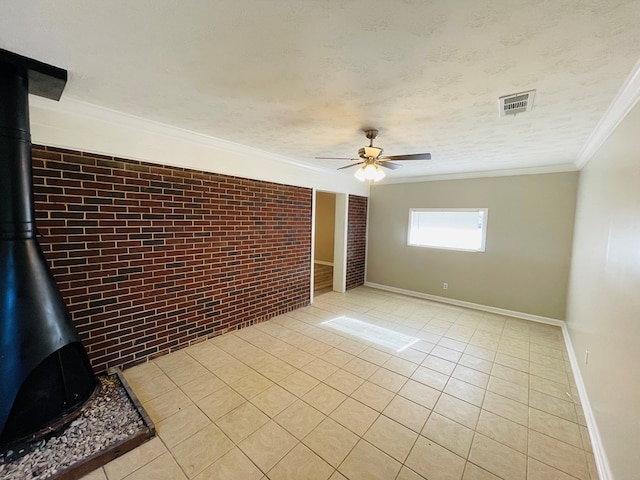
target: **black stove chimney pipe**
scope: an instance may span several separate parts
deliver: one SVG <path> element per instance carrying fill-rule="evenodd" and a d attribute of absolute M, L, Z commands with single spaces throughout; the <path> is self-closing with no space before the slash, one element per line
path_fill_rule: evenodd
<path fill-rule="evenodd" d="M 60 423 L 71 411 L 76 410 L 86 401 L 95 389 L 96 381 L 86 354 L 37 241 L 32 186 L 31 144 L 28 105 L 28 93 L 58 100 L 66 83 L 67 71 L 0 49 L 0 446 L 30 439 Z"/>

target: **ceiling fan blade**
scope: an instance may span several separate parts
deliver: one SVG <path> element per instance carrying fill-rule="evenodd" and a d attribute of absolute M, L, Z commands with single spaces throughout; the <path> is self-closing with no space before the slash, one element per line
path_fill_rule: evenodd
<path fill-rule="evenodd" d="M 313 157 L 316 159 L 320 159 L 339 160 L 361 160 L 348 157 Z"/>
<path fill-rule="evenodd" d="M 387 156 L 380 159 L 383 160 L 392 160 L 396 161 L 417 160 L 431 160 L 431 153 L 420 153 L 418 154 L 399 155 L 391 156 Z"/>
<path fill-rule="evenodd" d="M 379 161 L 381 162 L 377 162 L 376 164 L 382 167 L 394 170 L 401 168 L 402 166 L 398 164 L 393 163 L 386 161 Z"/>
<path fill-rule="evenodd" d="M 367 162 L 362 161 L 360 162 L 344 166 L 337 169 L 338 170 L 340 170 L 348 168 L 359 165 L 366 163 Z"/>

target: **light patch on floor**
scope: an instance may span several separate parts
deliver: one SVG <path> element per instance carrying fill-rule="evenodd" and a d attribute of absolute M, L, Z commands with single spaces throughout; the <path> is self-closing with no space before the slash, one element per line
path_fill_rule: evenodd
<path fill-rule="evenodd" d="M 419 341 L 418 338 L 407 335 L 382 327 L 366 322 L 345 316 L 343 316 L 323 322 L 322 325 L 326 325 L 339 331 L 372 342 L 376 344 L 399 352 Z"/>

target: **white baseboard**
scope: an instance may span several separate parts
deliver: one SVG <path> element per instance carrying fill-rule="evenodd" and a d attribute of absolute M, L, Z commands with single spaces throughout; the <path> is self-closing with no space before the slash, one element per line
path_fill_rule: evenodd
<path fill-rule="evenodd" d="M 428 294 L 370 282 L 365 282 L 365 286 L 378 289 L 415 297 L 463 307 L 523 319 L 563 327 L 565 322 L 562 320 L 541 316 L 489 306 L 459 300 L 455 299 Z"/>
<path fill-rule="evenodd" d="M 487 312 L 510 316 L 531 321 L 559 326 L 561 328 L 578 392 L 584 413 L 591 441 L 597 468 L 601 480 L 613 480 L 613 477 L 594 416 L 588 398 L 585 385 L 582 379 L 578 363 L 565 321 L 536 315 L 489 306 L 428 294 L 370 282 L 365 282 L 365 286 L 400 294 L 439 302 Z"/>
<path fill-rule="evenodd" d="M 562 327 L 563 335 L 575 381 L 585 417 L 592 445 L 595 460 L 600 480 L 614 480 L 604 448 L 588 397 L 584 383 L 581 376 L 579 365 L 566 325 Z"/>
<path fill-rule="evenodd" d="M 334 263 L 332 262 L 323 261 L 319 260 L 314 260 L 314 263 L 317 264 L 329 266 L 332 266 L 333 268 Z"/>

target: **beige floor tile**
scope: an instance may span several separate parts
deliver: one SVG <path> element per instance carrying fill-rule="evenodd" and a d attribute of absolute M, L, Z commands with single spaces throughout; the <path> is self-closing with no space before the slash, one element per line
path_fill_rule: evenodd
<path fill-rule="evenodd" d="M 361 439 L 345 459 L 339 467 L 339 471 L 349 478 L 354 479 L 387 480 L 396 477 L 401 467 L 401 464 L 372 445 Z"/>
<path fill-rule="evenodd" d="M 331 418 L 326 418 L 306 437 L 302 441 L 317 454 L 334 467 L 338 467 L 353 448 L 358 441 L 359 437 L 346 428 L 339 424 Z"/>
<path fill-rule="evenodd" d="M 330 480 L 349 480 L 336 470 L 329 479 Z"/>
<path fill-rule="evenodd" d="M 493 376 L 522 386 L 528 389 L 529 385 L 529 374 L 520 370 L 506 366 L 495 363 L 491 373 L 492 377 Z"/>
<path fill-rule="evenodd" d="M 237 444 L 260 427 L 269 421 L 269 417 L 263 413 L 256 407 L 248 402 L 243 404 L 216 420 L 215 424 L 234 442 Z"/>
<path fill-rule="evenodd" d="M 298 443 L 297 439 L 273 421 L 270 421 L 261 427 L 238 445 L 245 455 L 264 472 L 269 471 L 274 466 Z"/>
<path fill-rule="evenodd" d="M 455 378 L 450 378 L 444 390 L 445 393 L 458 398 L 479 407 L 482 405 L 485 393 L 484 389 Z"/>
<path fill-rule="evenodd" d="M 409 379 L 398 394 L 406 398 L 427 408 L 432 409 L 439 397 L 441 392 L 424 384 Z"/>
<path fill-rule="evenodd" d="M 400 471 L 397 477 L 396 476 L 396 480 L 424 480 L 424 477 L 421 476 L 412 470 L 408 468 L 405 466 L 403 466 Z"/>
<path fill-rule="evenodd" d="M 462 480 L 501 480 L 500 478 L 475 465 L 471 462 L 467 462 Z"/>
<path fill-rule="evenodd" d="M 344 370 L 340 369 L 325 379 L 324 383 L 347 395 L 351 395 L 364 381 L 364 379 Z"/>
<path fill-rule="evenodd" d="M 213 373 L 226 383 L 231 384 L 237 381 L 253 372 L 253 370 L 240 361 L 235 361 L 225 365 L 216 365 L 216 367 L 213 371 Z"/>
<path fill-rule="evenodd" d="M 445 375 L 450 376 L 454 369 L 455 369 L 456 363 L 433 355 L 429 355 L 422 363 L 421 365 L 425 367 L 429 368 Z"/>
<path fill-rule="evenodd" d="M 97 469 L 87 474 L 80 478 L 80 480 L 107 480 L 107 477 L 102 467 Z"/>
<path fill-rule="evenodd" d="M 215 425 L 212 424 L 207 426 L 179 444 L 171 448 L 172 455 L 189 478 L 192 478 L 229 451 L 234 447 L 234 443 Z"/>
<path fill-rule="evenodd" d="M 263 473 L 244 455 L 240 449 L 235 447 L 195 477 L 195 480 L 259 480 L 263 477 Z"/>
<path fill-rule="evenodd" d="M 401 396 L 395 396 L 383 411 L 382 413 L 386 416 L 407 427 L 416 432 L 420 432 L 431 412 L 431 410 L 424 407 Z"/>
<path fill-rule="evenodd" d="M 524 454 L 527 454 L 527 440 L 528 432 L 526 427 L 500 416 L 494 414 L 486 410 L 482 410 L 480 416 L 476 429 L 476 431 L 498 442 L 508 446 Z"/>
<path fill-rule="evenodd" d="M 336 348 L 332 348 L 325 353 L 322 357 L 324 360 L 337 366 L 342 367 L 354 358 L 354 355 L 348 353 L 343 351 Z"/>
<path fill-rule="evenodd" d="M 170 448 L 174 446 L 197 432 L 211 423 L 208 417 L 196 406 L 192 405 L 178 412 L 164 420 L 156 424 L 156 431 L 166 446 Z"/>
<path fill-rule="evenodd" d="M 375 410 L 352 398 L 348 398 L 331 413 L 330 417 L 360 436 L 362 436 L 378 417 L 379 413 Z"/>
<path fill-rule="evenodd" d="M 534 408 L 551 414 L 557 416 L 574 423 L 578 421 L 574 404 L 572 402 L 560 399 L 531 389 L 529 405 Z"/>
<path fill-rule="evenodd" d="M 519 452 L 476 432 L 468 459 L 473 463 L 494 474 L 502 478 L 513 480 L 526 480 L 526 455 Z"/>
<path fill-rule="evenodd" d="M 274 419 L 277 423 L 283 427 L 293 435 L 299 439 L 303 438 L 311 432 L 325 417 L 325 415 L 301 400 L 298 400 L 277 415 Z"/>
<path fill-rule="evenodd" d="M 469 428 L 475 429 L 480 413 L 480 408 L 457 398 L 446 394 L 442 394 L 434 408 L 433 411 L 447 417 L 448 418 Z"/>
<path fill-rule="evenodd" d="M 273 385 L 252 399 L 251 402 L 257 407 L 271 418 L 275 417 L 278 414 L 294 402 L 296 401 L 297 397 L 278 385 Z"/>
<path fill-rule="evenodd" d="M 298 369 L 280 360 L 276 359 L 276 360 L 267 364 L 257 368 L 256 370 L 266 377 L 272 381 L 277 383 L 289 375 L 293 373 Z"/>
<path fill-rule="evenodd" d="M 150 479 L 159 480 L 187 480 L 187 478 L 172 456 L 167 452 L 158 457 L 144 466 L 137 470 L 127 477 L 127 480 L 146 480 Z"/>
<path fill-rule="evenodd" d="M 299 370 L 281 380 L 278 384 L 297 397 L 301 397 L 317 385 L 319 384 L 319 380 L 304 372 Z"/>
<path fill-rule="evenodd" d="M 319 358 L 315 358 L 315 359 L 300 369 L 320 381 L 324 380 L 329 376 L 335 372 L 339 367 L 332 364 Z"/>
<path fill-rule="evenodd" d="M 357 389 L 353 393 L 351 397 L 365 404 L 379 412 L 382 412 L 386 407 L 394 396 L 394 393 L 386 389 L 367 381 Z"/>
<path fill-rule="evenodd" d="M 326 480 L 331 476 L 334 471 L 333 467 L 323 460 L 306 446 L 302 444 L 298 444 L 281 460 L 280 460 L 272 470 L 268 472 L 268 477 L 272 480 L 290 480 L 294 479 L 317 480 Z"/>
<path fill-rule="evenodd" d="M 530 367 L 530 374 L 564 385 L 569 385 L 568 377 L 564 369 L 565 368 L 560 369 L 556 367 L 551 367 L 531 362 Z"/>
<path fill-rule="evenodd" d="M 415 370 L 411 377 L 411 379 L 441 391 L 444 389 L 449 378 L 450 377 L 446 375 L 426 367 L 422 366 Z"/>
<path fill-rule="evenodd" d="M 375 364 L 381 367 L 390 357 L 391 359 L 391 354 L 383 352 L 373 347 L 369 347 L 358 355 L 358 357 L 362 359 Z"/>
<path fill-rule="evenodd" d="M 149 362 L 146 362 L 127 369 L 123 371 L 123 373 L 128 383 L 130 383 L 132 387 L 133 384 L 139 381 L 145 381 L 164 373 L 154 360 Z"/>
<path fill-rule="evenodd" d="M 273 382 L 264 376 L 256 372 L 251 372 L 246 376 L 232 383 L 230 387 L 247 399 L 251 399 L 273 385 Z"/>
<path fill-rule="evenodd" d="M 176 385 L 181 386 L 209 373 L 209 371 L 195 360 L 191 359 L 193 363 L 187 367 L 168 370 L 164 370 L 166 374 Z M 171 357 L 173 355 L 167 355 L 167 357 Z M 164 356 L 159 358 L 165 358 Z"/>
<path fill-rule="evenodd" d="M 529 456 L 556 468 L 557 469 L 581 479 L 582 480 L 588 480 L 589 476 L 586 461 L 585 453 L 583 450 L 532 430 L 529 430 Z"/>
<path fill-rule="evenodd" d="M 321 383 L 305 395 L 304 395 L 303 400 L 326 415 L 328 415 L 347 398 L 344 394 L 333 388 Z"/>
<path fill-rule="evenodd" d="M 156 423 L 193 404 L 193 402 L 179 389 L 173 389 L 143 404 L 143 407 L 150 416 L 154 423 Z"/>
<path fill-rule="evenodd" d="M 467 458 L 471 444 L 473 439 L 474 431 L 437 413 L 431 414 L 422 431 L 422 435 L 429 439 L 450 450 L 463 458 Z"/>
<path fill-rule="evenodd" d="M 344 351 L 357 356 L 367 348 L 368 348 L 366 344 L 360 342 L 355 340 L 348 339 L 338 344 L 338 348 Z"/>
<path fill-rule="evenodd" d="M 485 396 L 482 408 L 493 413 L 525 426 L 528 426 L 528 409 L 527 405 L 488 391 Z"/>
<path fill-rule="evenodd" d="M 360 358 L 354 357 L 341 368 L 351 373 L 364 379 L 366 379 L 376 371 L 379 367 L 375 364 L 367 361 Z"/>
<path fill-rule="evenodd" d="M 582 438 L 578 424 L 536 409 L 530 407 L 530 413 L 529 428 L 579 448 L 583 448 Z"/>
<path fill-rule="evenodd" d="M 220 389 L 225 386 L 224 382 L 211 373 L 208 372 L 194 380 L 183 385 L 179 388 L 194 402 L 196 402 Z"/>
<path fill-rule="evenodd" d="M 439 341 L 437 345 L 459 352 L 463 352 L 467 346 L 467 342 L 471 337 L 471 335 L 467 336 L 470 338 L 465 339 L 465 341 L 456 340 L 450 335 L 456 336 L 456 331 L 451 331 L 457 327 L 454 325 L 449 329 L 443 338 Z"/>
<path fill-rule="evenodd" d="M 145 403 L 161 395 L 177 388 L 176 384 L 170 380 L 168 376 L 161 371 L 159 374 L 154 374 L 149 377 L 143 377 L 139 378 L 136 376 L 125 377 L 132 388 L 135 394 L 141 402 Z M 148 370 L 154 370 L 150 368 Z"/>
<path fill-rule="evenodd" d="M 567 400 L 568 396 L 567 393 L 571 391 L 568 385 L 555 382 L 535 375 L 530 375 L 530 389 L 551 396 L 555 397 L 561 400 Z"/>
<path fill-rule="evenodd" d="M 372 374 L 368 379 L 369 382 L 375 383 L 375 384 L 393 392 L 399 391 L 402 386 L 406 383 L 407 377 L 404 376 L 386 369 L 387 368 L 380 368 Z"/>
<path fill-rule="evenodd" d="M 529 361 L 525 360 L 502 353 L 497 353 L 495 359 L 495 363 L 505 366 L 527 373 L 529 372 Z"/>
<path fill-rule="evenodd" d="M 393 356 L 382 366 L 387 369 L 404 376 L 410 377 L 417 368 L 418 364 Z"/>
<path fill-rule="evenodd" d="M 486 374 L 473 369 L 462 365 L 458 365 L 454 370 L 451 376 L 457 379 L 473 385 L 480 388 L 485 389 L 487 385 L 490 376 Z"/>
<path fill-rule="evenodd" d="M 451 349 L 440 346 L 437 346 L 431 351 L 430 356 L 434 356 L 456 363 L 458 362 L 462 355 L 462 353 Z"/>
<path fill-rule="evenodd" d="M 429 440 L 423 436 L 419 436 L 405 463 L 406 466 L 429 480 L 452 480 L 461 478 L 465 467 L 465 460 L 434 442 Z"/>
<path fill-rule="evenodd" d="M 587 465 L 590 477 L 591 480 L 600 480 L 600 478 L 594 454 L 592 453 L 585 453 L 586 458 L 587 462 Z"/>
<path fill-rule="evenodd" d="M 490 361 L 494 361 L 496 354 L 495 350 L 490 348 L 482 347 L 475 345 L 470 345 L 466 348 L 464 353 L 485 360 Z"/>
<path fill-rule="evenodd" d="M 579 427 L 581 435 L 582 443 L 582 447 L 586 452 L 593 453 L 592 443 L 591 442 L 591 438 L 588 430 L 587 427 L 580 425 Z"/>
<path fill-rule="evenodd" d="M 500 395 L 506 397 L 524 404 L 528 404 L 529 391 L 528 388 L 517 384 L 497 377 L 491 376 L 487 388 L 487 390 Z"/>
<path fill-rule="evenodd" d="M 527 480 L 575 480 L 575 477 L 569 475 L 543 463 L 538 461 L 530 457 L 528 459 L 528 475 Z"/>
<path fill-rule="evenodd" d="M 371 426 L 366 433 L 363 438 L 382 451 L 403 464 L 418 437 L 417 433 L 392 420 L 382 414 Z"/>
<path fill-rule="evenodd" d="M 426 352 L 425 349 L 425 344 L 424 341 L 420 348 L 415 348 L 417 344 L 414 344 L 409 348 L 400 351 L 395 353 L 395 356 L 409 361 L 413 363 L 418 364 L 425 360 L 428 354 L 436 345 L 431 345 Z"/>
<path fill-rule="evenodd" d="M 196 402 L 196 404 L 213 422 L 245 402 L 246 399 L 229 387 L 226 386 Z"/>
<path fill-rule="evenodd" d="M 167 451 L 159 437 L 155 437 L 124 455 L 113 460 L 103 467 L 109 480 L 121 480 L 131 473 L 140 468 L 161 455 Z"/>
<path fill-rule="evenodd" d="M 490 361 L 481 359 L 468 354 L 464 353 L 458 363 L 461 365 L 468 367 L 486 374 L 489 374 L 494 364 Z"/>

